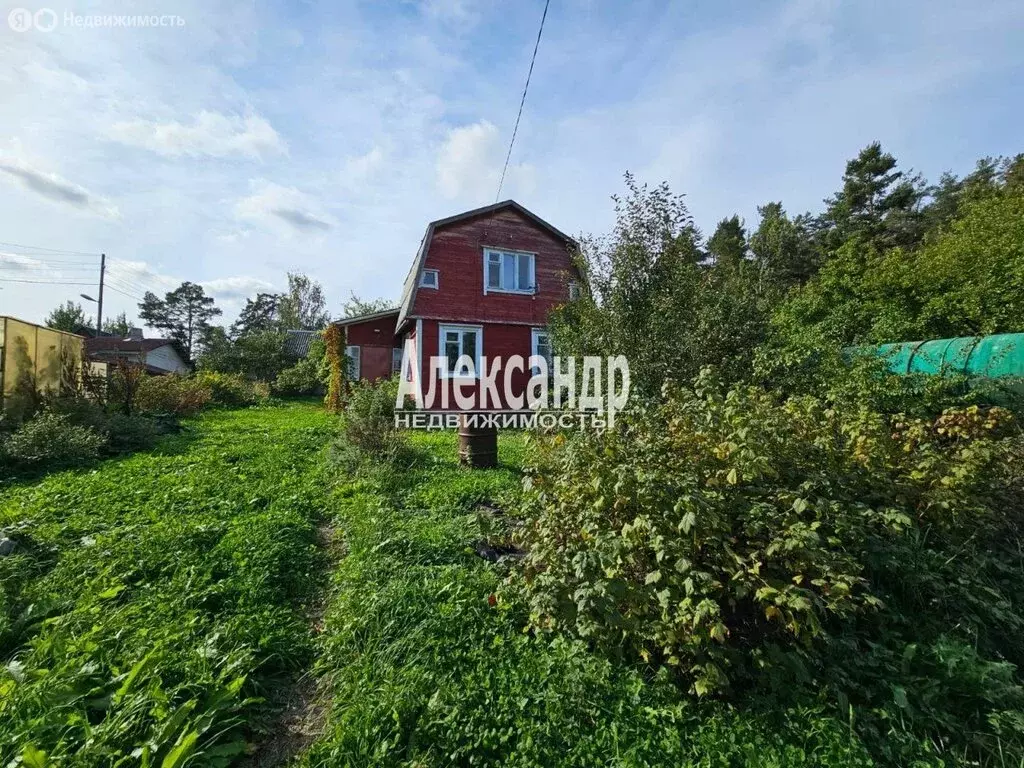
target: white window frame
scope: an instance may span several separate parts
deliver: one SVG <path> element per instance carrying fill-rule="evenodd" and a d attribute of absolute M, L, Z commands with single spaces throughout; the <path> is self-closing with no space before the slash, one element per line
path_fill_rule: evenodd
<path fill-rule="evenodd" d="M 551 347 L 551 336 L 549 331 L 545 328 L 539 327 L 531 328 L 531 356 L 539 356 L 539 337 L 543 335 L 547 337 L 549 356 L 546 358 L 548 363 L 548 376 L 553 375 L 553 353 Z M 531 375 L 535 375 L 539 373 L 539 369 L 535 366 L 531 368 Z"/>
<path fill-rule="evenodd" d="M 402 367 L 404 352 L 404 348 L 400 347 L 392 347 L 392 358 L 391 371 L 392 375 L 402 372 Z"/>
<path fill-rule="evenodd" d="M 579 299 L 581 295 L 581 286 L 579 282 L 575 280 L 570 280 L 568 284 L 568 295 L 569 301 L 575 301 Z"/>
<path fill-rule="evenodd" d="M 345 349 L 345 357 L 353 362 L 350 367 L 351 381 L 359 381 L 361 374 L 361 350 L 359 345 L 347 345 Z"/>
<path fill-rule="evenodd" d="M 436 290 L 439 289 L 439 271 L 436 269 L 423 269 L 420 276 L 419 287 Z M 428 274 L 432 274 L 434 279 L 432 285 L 424 280 Z"/>
<path fill-rule="evenodd" d="M 532 295 L 536 293 L 536 253 L 493 247 L 484 247 L 483 252 L 483 291 L 485 295 L 489 293 L 507 293 L 525 295 Z M 490 255 L 499 253 L 503 258 L 506 254 L 518 257 L 530 257 L 530 268 L 529 272 L 530 286 L 526 288 L 520 288 L 490 287 L 488 277 Z M 517 261 L 515 273 L 517 281 L 519 273 L 519 266 Z M 499 282 L 504 270 L 499 267 Z"/>
<path fill-rule="evenodd" d="M 459 324 L 439 324 L 438 329 L 439 356 L 447 361 L 446 344 L 446 332 L 451 331 L 461 332 L 466 331 L 474 331 L 476 335 L 476 347 L 474 360 L 475 377 L 460 376 L 448 371 L 446 363 L 440 373 L 442 379 L 459 379 L 480 378 L 483 343 L 483 326 L 479 325 Z M 460 356 L 467 353 L 462 348 L 462 338 L 460 332 Z"/>

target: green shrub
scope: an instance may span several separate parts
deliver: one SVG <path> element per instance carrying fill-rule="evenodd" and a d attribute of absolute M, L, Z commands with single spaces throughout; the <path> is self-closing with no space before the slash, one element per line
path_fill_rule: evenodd
<path fill-rule="evenodd" d="M 334 446 L 333 459 L 347 472 L 354 473 L 366 465 L 392 467 L 408 455 L 408 445 L 404 435 L 395 425 L 394 410 L 398 385 L 397 378 L 373 383 L 359 381 L 352 384 L 342 419 L 341 437 Z"/>
<path fill-rule="evenodd" d="M 152 418 L 139 415 L 128 416 L 118 413 L 109 414 L 103 429 L 107 437 L 109 450 L 114 453 L 125 453 L 148 449 L 154 445 L 161 431 Z"/>
<path fill-rule="evenodd" d="M 47 404 L 47 410 L 52 413 L 65 416 L 71 424 L 88 428 L 105 437 L 106 441 L 105 453 L 122 453 L 148 449 L 153 446 L 161 431 L 160 427 L 151 417 L 138 414 L 128 416 L 83 397 L 62 397 L 54 399 Z"/>
<path fill-rule="evenodd" d="M 147 377 L 141 382 L 135 394 L 134 407 L 142 413 L 167 414 L 186 416 L 197 412 L 212 401 L 212 388 L 198 377 L 185 377 L 174 375 Z"/>
<path fill-rule="evenodd" d="M 269 398 L 270 392 L 269 386 L 264 382 L 249 380 L 238 374 L 221 373 L 212 371 L 202 371 L 193 376 L 193 380 L 208 389 L 211 393 L 211 400 L 213 404 L 233 407 L 257 405 L 263 403 Z"/>
<path fill-rule="evenodd" d="M 326 388 L 321 376 L 321 366 L 320 361 L 308 358 L 299 361 L 296 365 L 282 371 L 277 377 L 274 383 L 274 391 L 283 395 L 305 395 L 322 394 Z"/>
<path fill-rule="evenodd" d="M 6 461 L 12 464 L 31 467 L 46 464 L 71 465 L 85 462 L 97 458 L 108 442 L 103 435 L 87 427 L 74 425 L 67 416 L 50 412 L 45 412 L 28 421 L 7 438 L 3 451 Z"/>
<path fill-rule="evenodd" d="M 865 409 L 839 412 L 812 398 L 779 399 L 754 387 L 724 391 L 705 371 L 690 391 L 672 392 L 658 409 L 630 414 L 615 434 L 555 437 L 543 447 L 524 507 L 526 556 L 521 581 L 535 628 L 561 631 L 630 657 L 675 668 L 692 692 L 703 694 L 766 685 L 782 698 L 826 686 L 851 701 L 867 701 L 896 718 L 918 713 L 923 731 L 951 739 L 966 724 L 975 747 L 993 735 L 992 718 L 1024 703 L 1020 682 L 1002 662 L 1024 663 L 1024 575 L 1015 567 L 1024 538 L 1024 470 L 1019 433 L 1008 410 L 972 407 L 948 410 L 937 419 L 887 418 Z M 1000 686 L 969 685 L 941 678 L 943 648 L 977 648 L 977 663 L 961 666 Z"/>

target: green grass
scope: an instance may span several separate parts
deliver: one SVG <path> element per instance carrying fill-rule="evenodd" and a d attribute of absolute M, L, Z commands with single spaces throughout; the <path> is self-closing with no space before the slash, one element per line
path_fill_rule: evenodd
<path fill-rule="evenodd" d="M 0 751 L 0 766 L 18 756 L 73 765 L 227 765 L 272 713 L 265 697 L 312 663 L 314 651 L 303 606 L 321 586 L 327 563 L 317 544 L 317 523 L 324 518 L 326 497 L 322 452 L 331 432 L 328 417 L 309 405 L 212 412 L 189 422 L 185 433 L 165 440 L 152 452 L 104 462 L 92 470 L 62 472 L 0 488 L 0 525 L 20 542 L 15 555 L 0 559 L 0 663 Z"/>
<path fill-rule="evenodd" d="M 765 701 L 736 708 L 723 702 L 691 700 L 668 677 L 595 654 L 580 642 L 525 633 L 526 617 L 514 601 L 488 599 L 501 589 L 507 566 L 486 563 L 470 547 L 482 535 L 478 504 L 512 508 L 528 448 L 521 434 L 501 436 L 501 469 L 474 472 L 458 468 L 453 433 L 414 435 L 418 462 L 407 472 L 375 471 L 353 481 L 339 481 L 324 460 L 324 446 L 335 437 L 332 420 L 310 403 L 293 403 L 279 407 L 207 412 L 152 452 L 0 487 L 0 525 L 20 541 L 16 555 L 0 559 L 0 701 L 0 766 L 23 757 L 26 765 L 216 766 L 233 764 L 273 725 L 274 702 L 302 672 L 321 675 L 330 704 L 324 731 L 297 763 L 308 766 L 432 766 L 465 765 L 556 766 L 851 766 L 872 764 L 848 721 L 819 706 L 784 709 Z M 331 521 L 344 542 L 342 557 L 333 563 L 319 544 L 317 527 Z M 322 633 L 314 637 L 306 607 L 326 589 L 329 597 Z"/>
<path fill-rule="evenodd" d="M 467 471 L 456 466 L 454 434 L 415 435 L 422 461 L 411 471 L 342 485 L 337 491 L 337 525 L 345 531 L 348 553 L 334 574 L 318 671 L 328 680 L 332 704 L 326 732 L 303 758 L 305 766 L 432 766 L 453 765 L 568 766 L 735 766 L 866 765 L 871 763 L 847 724 L 815 709 L 781 711 L 757 706 L 740 711 L 718 702 L 696 703 L 682 695 L 671 680 L 593 655 L 582 643 L 524 634 L 525 617 L 514 607 L 488 604 L 503 578 L 500 568 L 479 559 L 469 545 L 482 534 L 474 509 L 480 502 L 506 503 L 517 494 L 526 446 L 521 435 L 503 434 L 499 453 L 505 464 L 497 470 Z"/>

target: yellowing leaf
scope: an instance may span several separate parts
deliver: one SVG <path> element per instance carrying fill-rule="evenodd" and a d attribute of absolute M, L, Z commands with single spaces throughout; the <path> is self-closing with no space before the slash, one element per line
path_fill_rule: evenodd
<path fill-rule="evenodd" d="M 32 744 L 27 744 L 22 751 L 22 765 L 28 768 L 45 768 L 48 764 L 47 753 L 37 748 Z"/>

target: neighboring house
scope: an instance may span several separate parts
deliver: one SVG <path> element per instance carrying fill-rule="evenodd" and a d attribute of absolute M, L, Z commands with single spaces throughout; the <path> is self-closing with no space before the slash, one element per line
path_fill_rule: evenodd
<path fill-rule="evenodd" d="M 391 371 L 400 369 L 404 341 L 413 340 L 422 389 L 450 387 L 459 376 L 455 361 L 464 354 L 473 359 L 479 376 L 481 358 L 507 358 L 513 355 L 550 357 L 550 342 L 546 326 L 550 310 L 572 298 L 580 282 L 570 254 L 575 241 L 514 201 L 509 200 L 429 223 L 404 287 L 400 309 L 341 321 L 347 332 L 347 351 L 358 378 L 372 379 L 387 375 L 386 350 L 392 349 Z M 431 383 L 430 356 L 446 357 L 448 367 Z M 523 391 L 530 374 L 526 369 L 512 377 L 513 390 Z"/>
<path fill-rule="evenodd" d="M 322 333 L 322 331 L 300 330 L 285 330 L 284 350 L 287 355 L 298 359 L 304 359 L 309 356 L 310 345 L 315 338 Z"/>
<path fill-rule="evenodd" d="M 187 374 L 191 369 L 179 352 L 174 342 L 167 339 L 149 339 L 143 338 L 141 329 L 132 328 L 127 338 L 104 336 L 85 339 L 85 347 L 88 358 L 93 362 L 110 364 L 122 360 L 137 364 L 144 364 L 148 372 L 155 375 L 174 374 Z"/>

